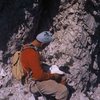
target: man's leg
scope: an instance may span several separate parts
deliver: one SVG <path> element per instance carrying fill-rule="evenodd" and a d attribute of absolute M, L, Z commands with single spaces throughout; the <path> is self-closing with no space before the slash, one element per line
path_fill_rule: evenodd
<path fill-rule="evenodd" d="M 57 100 L 67 100 L 68 94 L 68 88 L 67 90 L 66 86 L 63 85 L 56 82 L 57 81 L 51 80 L 46 80 L 48 81 L 37 82 L 36 85 L 41 92 L 41 93 L 54 96 Z"/>

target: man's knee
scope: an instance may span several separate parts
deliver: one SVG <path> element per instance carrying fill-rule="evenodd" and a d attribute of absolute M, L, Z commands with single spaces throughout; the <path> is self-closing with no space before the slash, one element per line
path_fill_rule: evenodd
<path fill-rule="evenodd" d="M 69 92 L 66 86 L 62 85 L 59 85 L 59 90 L 56 96 L 56 99 L 61 100 L 66 100 L 68 97 Z"/>
<path fill-rule="evenodd" d="M 69 93 L 69 92 L 66 86 L 63 86 L 62 91 L 61 92 L 62 96 L 67 98 Z"/>
<path fill-rule="evenodd" d="M 67 87 L 65 86 L 64 90 L 63 91 L 63 95 L 67 100 L 69 92 Z"/>

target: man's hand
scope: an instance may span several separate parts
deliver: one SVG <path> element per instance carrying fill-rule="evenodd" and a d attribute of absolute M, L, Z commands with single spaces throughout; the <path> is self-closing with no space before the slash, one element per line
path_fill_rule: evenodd
<path fill-rule="evenodd" d="M 58 74 L 55 73 L 54 76 L 54 78 L 52 78 L 58 82 L 60 82 L 62 78 L 62 75 Z"/>
<path fill-rule="evenodd" d="M 66 85 L 68 80 L 64 75 L 61 80 L 61 84 Z"/>

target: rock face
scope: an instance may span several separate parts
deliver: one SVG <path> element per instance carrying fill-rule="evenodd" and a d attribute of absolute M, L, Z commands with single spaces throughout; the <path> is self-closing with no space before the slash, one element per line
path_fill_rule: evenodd
<path fill-rule="evenodd" d="M 100 27 L 100 9 L 99 11 L 100 5 L 100 1 L 98 0 L 54 0 L 56 1 L 51 0 L 48 4 L 45 0 L 33 1 L 35 0 L 21 0 L 21 2 L 18 1 L 20 0 L 10 0 L 9 2 L 5 0 L 6 1 L 0 1 L 0 9 L 2 12 L 0 23 L 1 26 L 0 31 L 1 40 L 0 45 L 0 80 L 0 100 L 30 100 L 35 97 L 29 92 L 29 90 L 27 84 L 23 86 L 17 81 L 12 78 L 11 69 L 11 57 L 14 52 L 24 43 L 28 43 L 34 39 L 37 33 L 42 31 L 45 30 L 49 30 L 55 33 L 54 34 L 53 36 L 54 40 L 42 51 L 43 59 L 44 62 L 51 65 L 55 64 L 59 66 L 65 66 L 65 71 L 68 66 L 69 69 L 67 75 L 69 82 L 68 80 L 68 85 L 75 89 L 74 90 L 73 94 L 71 91 L 71 95 L 70 100 L 100 100 L 100 81 L 99 77 L 100 73 L 100 37 L 99 33 Z"/>

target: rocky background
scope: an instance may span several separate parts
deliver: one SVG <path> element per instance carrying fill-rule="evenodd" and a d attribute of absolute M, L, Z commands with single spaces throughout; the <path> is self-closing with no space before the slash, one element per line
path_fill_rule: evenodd
<path fill-rule="evenodd" d="M 15 51 L 20 48 L 23 44 L 31 42 L 39 32 L 46 30 L 49 30 L 54 33 L 53 37 L 54 39 L 42 52 L 43 57 L 44 55 L 43 61 L 48 64 L 52 65 L 55 64 L 59 66 L 64 66 L 65 68 L 66 74 L 68 78 L 68 84 L 71 88 L 70 92 L 70 96 L 69 100 L 100 100 L 100 77 L 99 79 L 100 73 L 100 33 L 99 35 L 100 27 L 100 0 L 48 0 L 50 1 L 44 0 L 0 0 L 0 100 L 35 100 L 33 95 L 29 92 L 29 88 L 27 84 L 23 85 L 18 81 L 14 79 L 13 79 L 11 71 L 11 58 Z"/>

